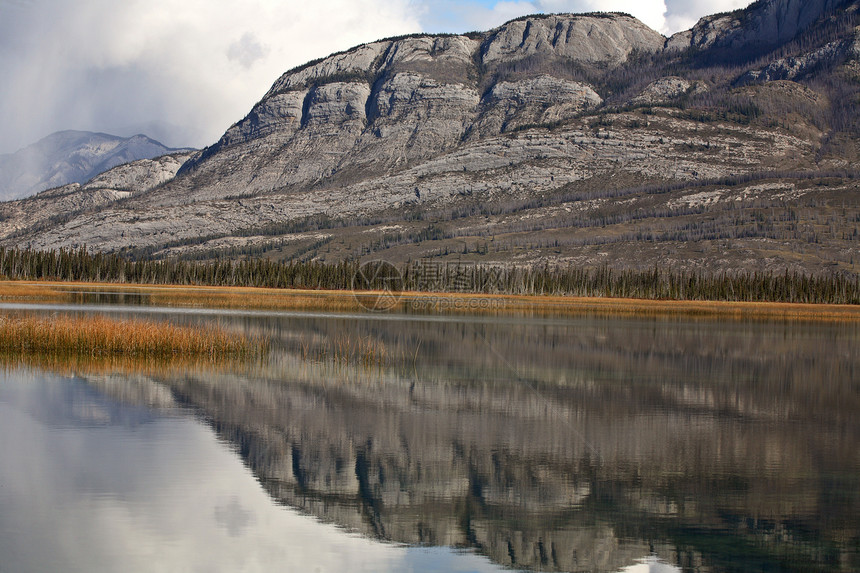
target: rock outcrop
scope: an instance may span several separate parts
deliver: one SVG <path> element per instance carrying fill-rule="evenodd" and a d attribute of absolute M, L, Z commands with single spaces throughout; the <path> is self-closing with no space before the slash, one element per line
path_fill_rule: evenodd
<path fill-rule="evenodd" d="M 694 84 L 682 78 L 672 76 L 658 79 L 653 82 L 638 96 L 631 101 L 636 104 L 655 104 L 666 103 L 688 93 L 694 89 Z M 697 84 L 696 88 L 702 89 Z"/>
<path fill-rule="evenodd" d="M 493 86 L 486 100 L 488 109 L 478 124 L 477 131 L 482 134 L 496 134 L 532 124 L 545 124 L 573 119 L 581 112 L 596 108 L 604 102 L 599 94 L 588 84 L 541 75 L 535 78 L 517 81 L 502 81 Z"/>
<path fill-rule="evenodd" d="M 590 15 L 530 17 L 515 20 L 491 32 L 489 41 L 485 43 L 481 56 L 483 64 L 489 66 L 518 61 L 531 57 L 560 58 L 578 63 L 597 64 L 616 66 L 625 62 L 632 53 L 652 53 L 660 51 L 666 39 L 633 17 L 623 14 L 588 14 Z"/>
<path fill-rule="evenodd" d="M 192 156 L 193 152 L 181 152 L 161 156 L 153 159 L 143 159 L 122 164 L 91 179 L 81 187 L 84 191 L 107 189 L 126 192 L 130 195 L 148 191 L 173 179 L 183 163 Z"/>
<path fill-rule="evenodd" d="M 121 199 L 126 199 L 135 194 L 148 191 L 171 180 L 181 166 L 191 155 L 190 151 L 151 159 L 144 159 L 120 165 L 97 176 L 85 184 L 74 183 L 39 193 L 25 200 L 0 203 L 0 219 L 4 237 L 14 237 L 21 231 L 28 228 L 37 233 L 46 223 L 63 218 L 71 218 L 77 213 L 96 212 Z"/>
<path fill-rule="evenodd" d="M 779 45 L 793 39 L 801 32 L 817 21 L 838 9 L 853 4 L 851 0 L 760 0 L 746 9 L 702 18 L 691 30 L 678 33 L 670 38 L 666 45 L 672 49 L 683 49 L 692 48 L 697 50 L 720 49 L 728 49 L 736 52 L 747 51 L 747 56 L 756 55 L 762 51 Z"/>
<path fill-rule="evenodd" d="M 769 82 L 783 80 L 794 80 L 806 74 L 813 72 L 822 66 L 833 65 L 850 53 L 855 42 L 850 41 L 832 42 L 814 51 L 801 55 L 777 59 L 761 69 L 752 70 L 743 75 L 738 81 L 739 84 L 754 82 Z"/>

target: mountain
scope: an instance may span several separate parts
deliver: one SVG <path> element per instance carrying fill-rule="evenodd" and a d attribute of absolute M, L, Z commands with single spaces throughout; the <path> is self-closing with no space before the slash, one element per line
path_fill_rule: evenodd
<path fill-rule="evenodd" d="M 12 154 L 0 155 L 0 200 L 23 198 L 44 190 L 72 183 L 84 183 L 99 174 L 118 165 L 140 159 L 148 159 L 180 150 L 171 149 L 141 134 L 126 138 L 106 134 L 80 131 L 60 131 L 52 134 L 31 145 Z"/>
<path fill-rule="evenodd" d="M 143 159 L 123 164 L 98 175 L 84 185 L 73 183 L 41 192 L 24 200 L 0 203 L 0 224 L 7 236 L 15 237 L 25 233 L 37 235 L 64 218 L 74 218 L 75 214 L 94 213 L 122 199 L 128 199 L 134 195 L 147 192 L 173 179 L 182 164 L 191 157 L 192 153 L 187 151 L 165 155 L 151 159 Z M 92 231 L 101 227 L 97 224 Z"/>
<path fill-rule="evenodd" d="M 187 161 L 172 180 L 115 204 L 107 202 L 73 211 L 59 210 L 10 226 L 16 204 L 0 206 L 0 244 L 48 248 L 82 245 L 137 256 L 314 258 L 331 261 L 355 258 L 467 260 L 506 264 L 552 264 L 644 269 L 660 266 L 677 270 L 859 273 L 860 182 L 854 167 L 860 157 L 860 1 L 764 0 L 739 11 L 706 17 L 690 30 L 666 38 L 627 14 L 538 15 L 520 18 L 488 32 L 459 35 L 419 35 L 376 41 L 299 67 L 282 75 L 245 118 L 229 128 L 220 140 Z"/>

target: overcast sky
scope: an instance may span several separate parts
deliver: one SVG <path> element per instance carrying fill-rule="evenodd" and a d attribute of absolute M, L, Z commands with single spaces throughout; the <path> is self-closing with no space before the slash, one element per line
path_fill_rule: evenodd
<path fill-rule="evenodd" d="M 700 16 L 747 6 L 750 0 L 311 0 L 0 0 L 0 154 L 15 151 L 57 130 L 74 129 L 129 135 L 142 132 L 171 146 L 203 146 L 215 142 L 231 124 L 242 118 L 284 71 L 309 60 L 380 38 L 416 32 L 459 32 L 485 30 L 522 15 L 539 12 L 624 11 L 632 14 L 653 28 L 667 35 L 691 27 Z"/>

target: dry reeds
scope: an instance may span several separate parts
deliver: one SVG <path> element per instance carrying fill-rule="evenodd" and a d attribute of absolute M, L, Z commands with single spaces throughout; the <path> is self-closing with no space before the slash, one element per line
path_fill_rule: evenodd
<path fill-rule="evenodd" d="M 152 290 L 151 302 L 153 305 L 237 309 L 307 311 L 344 312 L 356 312 L 363 309 L 352 293 L 314 292 L 307 291 L 241 288 L 224 287 L 217 290 L 213 288 L 194 289 L 193 287 L 185 287 L 183 291 Z"/>
<path fill-rule="evenodd" d="M 9 302 L 60 302 L 68 300 L 69 296 L 68 294 L 54 288 L 54 284 L 44 283 L 36 284 L 24 282 L 18 282 L 0 281 L 0 301 Z"/>
<path fill-rule="evenodd" d="M 308 344 L 302 342 L 302 360 L 324 363 L 332 363 L 343 366 L 381 367 L 386 366 L 389 362 L 388 352 L 384 343 L 371 337 L 360 337 L 343 336 L 328 340 L 313 348 Z"/>
<path fill-rule="evenodd" d="M 99 355 L 95 356 L 71 354 L 14 354 L 0 351 L 0 371 L 8 371 L 23 368 L 33 368 L 66 376 L 78 374 L 88 375 L 109 375 L 113 374 L 140 375 L 168 378 L 186 375 L 190 372 L 199 373 L 230 373 L 246 376 L 259 371 L 259 361 L 240 357 L 224 356 L 215 357 L 174 355 L 169 357 L 114 355 Z"/>
<path fill-rule="evenodd" d="M 220 357 L 239 358 L 262 356 L 268 349 L 268 342 L 261 338 L 232 333 L 224 329 L 210 326 L 182 326 L 147 320 L 116 320 L 101 316 L 74 317 L 63 315 L 49 317 L 25 316 L 0 317 L 0 352 L 19 355 L 52 354 L 90 356 L 125 356 L 143 358 L 195 357 L 216 359 Z"/>

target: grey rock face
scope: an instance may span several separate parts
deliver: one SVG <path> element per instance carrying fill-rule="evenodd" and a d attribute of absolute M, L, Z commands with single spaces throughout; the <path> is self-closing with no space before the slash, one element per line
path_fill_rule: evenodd
<path fill-rule="evenodd" d="M 207 197 L 223 197 L 306 187 L 327 178 L 351 180 L 357 173 L 372 174 L 432 156 L 458 144 L 476 116 L 480 99 L 474 57 L 481 43 L 462 36 L 437 38 L 419 37 L 369 44 L 284 75 L 245 119 L 230 128 L 218 144 L 188 164 L 189 187 Z M 246 162 L 247 168 L 223 170 L 223 161 L 209 161 L 211 155 Z"/>
<path fill-rule="evenodd" d="M 601 104 L 603 100 L 590 85 L 547 75 L 499 83 L 481 96 L 479 57 L 486 67 L 533 55 L 559 57 L 589 63 L 620 64 L 634 51 L 657 51 L 666 39 L 629 16 L 617 15 L 593 16 L 547 17 L 512 23 L 490 32 L 484 42 L 464 36 L 418 37 L 372 43 L 283 75 L 246 118 L 231 128 L 217 145 L 189 163 L 183 188 L 192 189 L 199 198 L 216 198 L 306 188 L 325 180 L 334 185 L 350 185 L 355 179 L 389 172 L 444 153 L 466 140 L 490 136 L 524 125 L 562 121 Z M 525 46 L 520 48 L 511 43 L 518 32 Z M 239 168 L 224 169 L 227 163 Z"/>
<path fill-rule="evenodd" d="M 107 171 L 95 177 L 82 186 L 82 190 L 110 189 L 127 192 L 131 194 L 148 191 L 173 179 L 182 164 L 192 156 L 191 152 L 166 155 L 152 159 L 144 159 L 123 164 Z"/>
<path fill-rule="evenodd" d="M 363 138 L 361 143 L 384 153 L 389 148 L 390 161 L 394 163 L 411 161 L 428 157 L 435 150 L 441 152 L 458 143 L 476 114 L 480 96 L 474 87 L 458 83 L 446 84 L 415 72 L 401 72 L 383 83 L 370 105 L 375 120 L 374 130 Z"/>
<path fill-rule="evenodd" d="M 732 15 L 722 15 L 703 18 L 690 30 L 680 32 L 672 36 L 666 43 L 667 49 L 676 50 L 684 50 L 690 48 L 704 50 L 713 46 L 742 27 L 741 19 Z"/>
<path fill-rule="evenodd" d="M 657 52 L 663 48 L 665 41 L 664 37 L 632 17 L 620 14 L 532 17 L 511 22 L 494 31 L 491 39 L 484 49 L 482 60 L 485 65 L 490 65 L 519 60 L 532 56 L 559 57 L 583 63 L 617 65 L 626 61 L 632 52 Z"/>
<path fill-rule="evenodd" d="M 685 94 L 694 88 L 693 83 L 678 77 L 665 77 L 652 82 L 640 95 L 634 98 L 633 102 L 639 104 L 652 104 L 668 102 Z"/>
<path fill-rule="evenodd" d="M 472 69 L 474 63 L 473 58 L 481 43 L 477 40 L 462 36 L 450 37 L 421 37 L 409 38 L 391 43 L 386 53 L 382 68 L 387 69 L 409 69 L 435 75 L 436 79 L 440 81 L 466 81 L 467 77 L 456 73 Z"/>
<path fill-rule="evenodd" d="M 851 52 L 852 46 L 847 42 L 832 42 L 819 49 L 798 57 L 781 58 L 773 62 L 764 68 L 759 70 L 750 71 L 739 79 L 739 83 L 747 83 L 757 81 L 793 80 L 809 72 L 822 65 L 834 62 Z"/>
<path fill-rule="evenodd" d="M 364 83 L 333 83 L 311 89 L 305 101 L 307 110 L 302 119 L 303 126 L 313 129 L 324 134 L 338 135 L 341 130 L 362 129 L 366 123 L 365 107 L 370 94 L 370 87 Z"/>
<path fill-rule="evenodd" d="M 278 132 L 290 134 L 299 129 L 302 118 L 304 100 L 307 95 L 307 91 L 291 91 L 270 96 L 254 107 L 249 115 L 241 122 L 231 127 L 222 138 L 221 143 L 224 147 L 254 139 L 262 138 Z"/>
<path fill-rule="evenodd" d="M 0 203 L 0 237 L 9 237 L 26 228 L 39 229 L 43 223 L 54 217 L 69 217 L 77 213 L 102 209 L 121 199 L 126 199 L 137 193 L 144 193 L 172 179 L 182 164 L 190 157 L 192 153 L 182 153 L 140 160 L 118 166 L 99 175 L 83 185 L 75 183 L 44 191 L 25 200 Z"/>
<path fill-rule="evenodd" d="M 351 74 L 364 74 L 373 67 L 375 60 L 383 54 L 390 46 L 390 42 L 378 42 L 373 44 L 363 45 L 343 53 L 330 56 L 314 64 L 310 64 L 287 72 L 276 81 L 264 99 L 268 98 L 283 91 L 306 87 L 315 80 Z"/>
<path fill-rule="evenodd" d="M 748 10 L 705 17 L 700 20 L 691 30 L 674 35 L 667 43 L 668 48 L 677 49 L 695 48 L 701 50 L 712 48 L 729 48 L 734 49 L 771 47 L 790 40 L 800 32 L 818 19 L 842 5 L 850 3 L 845 0 L 764 0 L 757 3 Z"/>
<path fill-rule="evenodd" d="M 564 80 L 544 75 L 535 78 L 513 82 L 500 82 L 492 88 L 486 102 L 488 109 L 477 128 L 480 134 L 495 134 L 532 124 L 546 124 L 573 118 L 577 113 L 597 107 L 604 102 L 591 86 L 583 83 Z"/>

